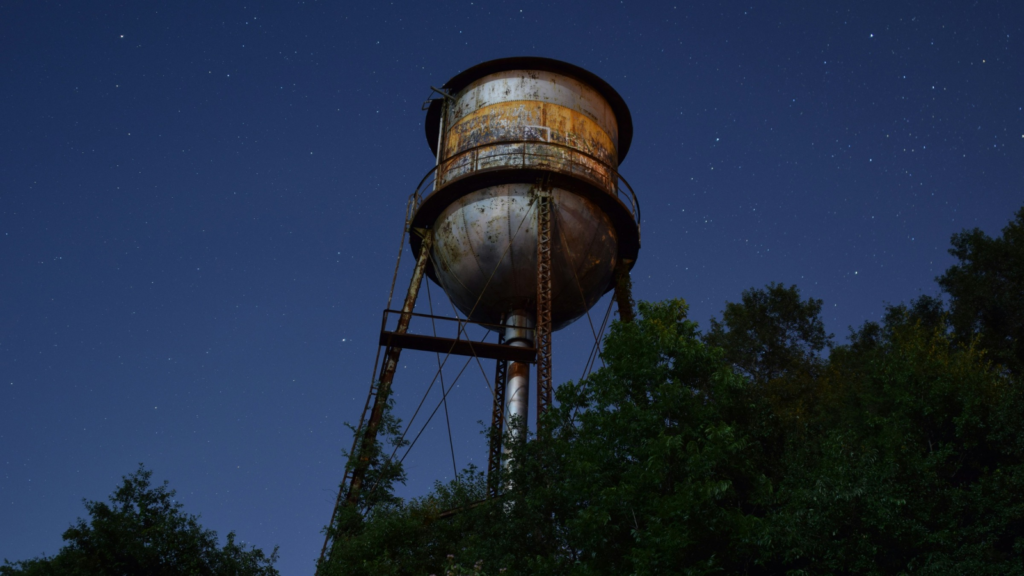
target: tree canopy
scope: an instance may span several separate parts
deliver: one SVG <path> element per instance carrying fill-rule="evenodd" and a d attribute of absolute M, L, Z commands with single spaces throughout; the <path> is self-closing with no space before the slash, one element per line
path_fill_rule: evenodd
<path fill-rule="evenodd" d="M 950 253 L 959 261 L 938 279 L 939 284 L 951 297 L 951 321 L 961 340 L 966 341 L 976 337 L 982 347 L 989 351 L 993 359 L 1019 374 L 1024 373 L 1024 206 L 1004 229 L 1001 237 L 991 238 L 978 228 L 953 235 Z"/>
<path fill-rule="evenodd" d="M 277 548 L 268 556 L 262 550 L 237 542 L 234 531 L 228 534 L 224 545 L 220 546 L 216 532 L 201 527 L 196 516 L 182 512 L 183 505 L 174 499 L 175 491 L 168 488 L 167 481 L 158 487 L 151 484 L 152 473 L 141 465 L 137 471 L 123 478 L 123 483 L 110 497 L 109 502 L 84 501 L 90 519 L 80 519 L 62 534 L 65 544 L 56 555 L 15 562 L 6 561 L 0 568 L 0 575 L 105 576 L 117 575 L 192 576 L 275 576 L 279 573 L 273 566 L 277 559 Z"/>
<path fill-rule="evenodd" d="M 501 499 L 485 501 L 485 478 L 474 468 L 416 500 L 383 498 L 332 526 L 336 539 L 321 574 L 860 574 L 1024 574 L 1024 386 L 1018 369 L 1019 325 L 996 318 L 1017 313 L 1024 282 L 1015 267 L 1024 248 L 1017 236 L 1024 210 L 999 239 L 988 239 L 976 231 L 954 237 L 954 253 L 962 261 L 939 281 L 949 299 L 925 296 L 906 304 L 888 306 L 881 323 L 868 322 L 851 333 L 848 343 L 835 346 L 820 320 L 821 300 L 802 299 L 797 288 L 774 284 L 747 291 L 702 335 L 682 300 L 640 304 L 634 323 L 613 323 L 602 354 L 607 365 L 581 381 L 564 383 L 556 390 L 557 406 L 541 418 L 541 437 L 512 445 L 513 464 Z"/>
<path fill-rule="evenodd" d="M 833 335 L 826 333 L 820 314 L 823 302 L 815 299 L 801 300 L 799 290 L 795 285 L 787 288 L 780 284 L 771 283 L 764 289 L 752 289 L 743 291 L 740 303 L 726 303 L 722 321 L 713 318 L 710 323 L 710 330 L 704 339 L 708 344 L 723 349 L 726 359 L 741 372 L 757 382 L 766 382 L 792 371 L 808 370 L 818 364 L 818 356 L 826 346 L 831 346 Z"/>

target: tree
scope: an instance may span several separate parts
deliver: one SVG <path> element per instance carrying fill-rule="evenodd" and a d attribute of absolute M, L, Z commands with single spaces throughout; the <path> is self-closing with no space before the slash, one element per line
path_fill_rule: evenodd
<path fill-rule="evenodd" d="M 725 358 L 756 382 L 765 383 L 795 370 L 808 370 L 818 364 L 818 354 L 832 342 L 832 335 L 826 333 L 820 316 L 822 301 L 813 299 L 801 300 L 799 290 L 795 285 L 788 288 L 776 283 L 770 283 L 766 288 L 744 290 L 740 303 L 727 302 L 721 322 L 713 318 L 710 330 L 704 339 L 708 344 L 725 349 Z"/>
<path fill-rule="evenodd" d="M 748 395 L 749 380 L 733 372 L 721 349 L 703 344 L 695 323 L 687 319 L 687 304 L 680 299 L 655 304 L 640 302 L 638 318 L 633 324 L 614 323 L 605 344 L 604 358 L 607 366 L 581 382 L 564 384 L 557 391 L 559 406 L 550 412 L 545 425 L 552 430 L 551 438 L 525 444 L 515 461 L 527 463 L 512 470 L 513 484 L 525 488 L 509 497 L 537 524 L 549 519 L 544 541 L 546 556 L 508 565 L 519 574 L 701 574 L 745 572 L 765 532 L 761 517 L 770 500 L 772 483 L 765 471 L 771 469 L 758 421 L 765 413 L 764 402 Z M 520 542 L 539 531 L 517 526 Z"/>
<path fill-rule="evenodd" d="M 952 237 L 950 253 L 959 261 L 936 280 L 951 299 L 951 321 L 960 339 L 966 342 L 977 337 L 981 346 L 989 351 L 994 359 L 1018 374 L 1024 373 L 1024 206 L 1003 230 L 1001 237 L 992 238 L 979 229 L 960 232 Z"/>
<path fill-rule="evenodd" d="M 830 353 L 829 364 L 836 366 L 841 365 L 847 373 L 859 373 L 867 369 L 870 362 L 878 359 L 883 352 L 881 347 L 885 341 L 893 338 L 895 329 L 910 325 L 917 325 L 929 334 L 936 332 L 946 336 L 950 332 L 949 315 L 941 299 L 926 294 L 911 300 L 909 304 L 886 305 L 882 322 L 867 321 L 859 328 L 855 330 L 850 326 L 849 344 L 835 348 Z"/>
<path fill-rule="evenodd" d="M 500 500 L 472 506 L 486 494 L 483 476 L 470 469 L 455 482 L 436 486 L 432 493 L 399 506 L 385 503 L 370 510 L 359 530 L 335 542 L 331 569 L 343 574 L 465 573 L 498 574 L 658 574 L 732 572 L 743 569 L 762 531 L 753 502 L 765 503 L 771 485 L 760 471 L 763 452 L 747 430 L 758 430 L 746 420 L 757 416 L 744 392 L 745 380 L 724 363 L 721 350 L 703 345 L 694 323 L 686 319 L 687 304 L 679 300 L 658 304 L 641 303 L 635 323 L 614 322 L 603 352 L 607 366 L 581 382 L 564 384 L 556 391 L 558 405 L 541 418 L 548 433 L 530 442 L 512 442 L 511 487 Z M 459 513 L 439 519 L 439 512 L 460 508 Z"/>
<path fill-rule="evenodd" d="M 361 428 L 345 423 L 358 440 L 354 453 L 343 451 L 348 473 L 351 472 L 359 459 L 365 458 L 367 463 L 363 487 L 357 506 L 341 501 L 325 531 L 332 543 L 324 558 L 318 560 L 317 573 L 323 576 L 372 574 L 381 576 L 421 572 L 427 559 L 408 557 L 406 553 L 411 543 L 419 540 L 424 515 L 393 493 L 397 484 L 404 484 L 406 476 L 401 459 L 393 457 L 396 452 L 411 443 L 402 435 L 401 420 L 393 415 L 394 398 L 390 398 L 386 401 L 377 434 L 371 443 L 364 440 L 365 424 Z M 343 484 L 338 488 L 343 496 L 348 492 L 349 486 Z M 390 555 L 393 549 L 398 556 Z"/>
<path fill-rule="evenodd" d="M 750 389 L 748 393 L 767 401 L 774 418 L 762 419 L 766 433 L 775 437 L 775 441 L 765 443 L 763 449 L 780 451 L 783 432 L 778 426 L 789 427 L 789 434 L 803 427 L 810 413 L 818 409 L 816 398 L 821 394 L 819 373 L 826 362 L 820 355 L 825 348 L 832 346 L 832 335 L 826 333 L 821 316 L 822 301 L 811 298 L 803 300 L 797 287 L 771 283 L 764 288 L 743 291 L 740 303 L 727 302 L 720 322 L 712 317 L 710 330 L 703 338 L 705 343 L 722 349 L 726 360 L 740 373 L 749 377 L 757 389 Z"/>
<path fill-rule="evenodd" d="M 336 541 L 329 573 L 350 574 L 610 575 L 615 574 L 1024 574 L 1024 420 L 1024 383 L 992 367 L 980 348 L 953 344 L 937 299 L 923 299 L 906 306 L 890 306 L 883 320 L 851 345 L 835 347 L 827 360 L 814 359 L 814 370 L 792 369 L 767 383 L 757 383 L 733 368 L 739 351 L 705 344 L 681 301 L 639 304 L 635 323 L 614 322 L 604 348 L 605 367 L 579 382 L 564 383 L 556 391 L 557 405 L 540 418 L 546 433 L 511 445 L 510 488 L 500 499 L 479 503 L 486 491 L 483 476 L 473 470 L 419 498 L 404 502 L 382 498 L 361 520 L 357 530 Z M 775 397 L 775 383 L 804 379 L 812 382 L 802 400 L 814 408 L 798 415 Z M 777 321 L 765 313 L 760 322 Z"/>
<path fill-rule="evenodd" d="M 996 240 L 976 230 L 954 236 L 952 253 L 961 261 L 938 280 L 950 297 L 950 309 L 937 297 L 926 296 L 886 308 L 882 320 L 851 331 L 849 343 L 834 347 L 820 317 L 822 301 L 801 298 L 798 288 L 774 284 L 744 292 L 702 338 L 681 300 L 641 304 L 634 323 L 613 322 L 603 353 L 606 366 L 581 381 L 562 384 L 556 391 L 556 405 L 537 420 L 544 432 L 531 440 L 506 438 L 513 464 L 505 475 L 509 487 L 500 499 L 480 502 L 486 492 L 483 476 L 474 470 L 411 501 L 382 497 L 350 525 L 357 528 L 335 542 L 331 568 L 342 574 L 444 573 L 449 575 L 760 574 L 1008 574 L 1024 576 L 1024 386 L 1024 302 L 1024 208 Z"/>
<path fill-rule="evenodd" d="M 80 519 L 61 535 L 66 543 L 56 555 L 11 563 L 7 560 L 0 568 L 0 575 L 59 575 L 90 576 L 132 574 L 164 576 L 190 575 L 215 576 L 275 576 L 279 573 L 273 566 L 277 559 L 277 548 L 268 557 L 262 550 L 238 543 L 234 532 L 229 533 L 223 547 L 219 546 L 216 532 L 201 527 L 196 516 L 182 512 L 183 505 L 174 499 L 175 491 L 169 490 L 166 480 L 162 486 L 152 487 L 150 480 L 153 473 L 140 465 L 136 472 L 123 478 L 123 483 L 110 497 L 110 502 L 84 501 L 90 520 Z"/>
<path fill-rule="evenodd" d="M 889 307 L 883 326 L 872 323 L 873 343 L 863 347 L 863 340 L 834 349 L 824 375 L 823 406 L 808 442 L 790 447 L 788 473 L 779 488 L 782 505 L 777 511 L 784 554 L 794 566 L 811 566 L 810 573 L 1024 574 L 1024 507 L 1016 494 L 1024 488 L 1024 430 L 1019 415 L 1024 405 L 1022 384 L 993 369 L 980 348 L 955 345 L 943 323 L 929 325 L 931 303 Z"/>

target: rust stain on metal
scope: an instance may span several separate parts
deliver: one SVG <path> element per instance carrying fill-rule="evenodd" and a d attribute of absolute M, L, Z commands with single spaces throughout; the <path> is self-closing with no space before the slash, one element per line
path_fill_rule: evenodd
<path fill-rule="evenodd" d="M 538 101 L 514 101 L 494 104 L 483 107 L 461 118 L 450 127 L 443 150 L 443 158 L 448 159 L 470 149 L 487 144 L 498 144 L 504 141 L 524 141 L 551 142 L 577 149 L 600 160 L 611 167 L 615 165 L 617 153 L 613 138 L 593 120 L 581 112 L 553 103 Z"/>

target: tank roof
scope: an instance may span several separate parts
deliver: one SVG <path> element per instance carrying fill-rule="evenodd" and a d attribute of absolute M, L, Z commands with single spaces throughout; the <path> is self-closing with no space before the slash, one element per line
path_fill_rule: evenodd
<path fill-rule="evenodd" d="M 592 87 L 606 99 L 614 112 L 619 131 L 618 146 L 618 160 L 620 164 L 625 158 L 630 147 L 633 133 L 633 126 L 630 112 L 623 98 L 606 82 L 596 75 L 584 69 L 569 63 L 553 59 L 540 57 L 511 57 L 488 61 L 474 66 L 449 79 L 442 87 L 450 93 L 457 93 L 476 80 L 491 74 L 513 70 L 536 70 L 557 73 L 576 79 Z M 441 99 L 430 102 L 425 123 L 426 138 L 431 149 L 436 157 L 440 125 L 441 107 Z"/>

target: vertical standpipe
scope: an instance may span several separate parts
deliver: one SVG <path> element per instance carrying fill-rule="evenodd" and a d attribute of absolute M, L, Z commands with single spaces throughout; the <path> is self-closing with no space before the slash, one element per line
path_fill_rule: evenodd
<path fill-rule="evenodd" d="M 529 383 L 530 364 L 522 362 L 510 362 L 508 367 L 505 400 L 505 422 L 509 422 L 509 430 L 513 439 L 519 439 L 526 432 L 529 409 Z M 511 313 L 506 320 L 504 338 L 506 344 L 515 347 L 534 348 L 534 312 L 523 310 L 518 310 Z"/>

